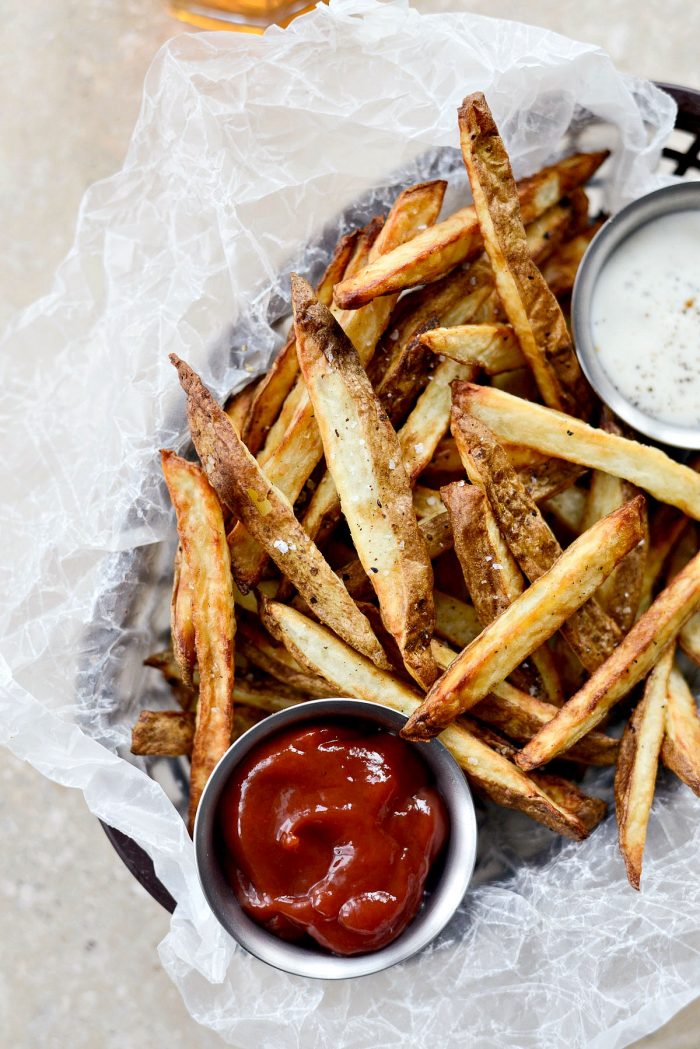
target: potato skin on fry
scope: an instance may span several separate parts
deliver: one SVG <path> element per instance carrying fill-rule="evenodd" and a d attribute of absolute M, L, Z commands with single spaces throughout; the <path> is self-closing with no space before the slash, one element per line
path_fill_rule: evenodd
<path fill-rule="evenodd" d="M 621 743 L 615 778 L 615 797 L 620 846 L 630 884 L 639 891 L 642 868 L 642 861 L 649 816 L 653 799 L 660 750 L 664 732 L 666 698 L 670 671 L 673 663 L 675 644 L 671 644 L 661 656 L 648 678 L 643 695 L 625 729 Z"/>
<path fill-rule="evenodd" d="M 168 451 L 162 451 L 161 458 L 163 472 L 176 513 L 178 532 L 192 575 L 192 611 L 199 678 L 199 695 L 193 745 L 188 818 L 188 828 L 192 834 L 199 799 L 213 769 L 230 744 L 233 712 L 234 658 L 235 623 L 232 578 L 221 504 L 201 468 Z M 232 424 L 219 408 L 227 426 L 234 432 Z"/>
<path fill-rule="evenodd" d="M 232 509 L 250 532 L 264 547 L 283 573 L 287 575 L 322 620 L 380 666 L 389 667 L 388 661 L 366 618 L 359 611 L 342 584 L 296 519 L 288 502 L 269 482 L 258 464 L 249 452 L 219 406 L 191 368 L 175 356 L 170 355 L 188 399 L 188 415 L 193 441 L 208 476 L 224 503 Z M 240 580 L 236 580 L 240 589 L 245 592 Z"/>
<path fill-rule="evenodd" d="M 574 542 L 542 577 L 521 595 L 465 649 L 432 688 L 420 708 L 409 720 L 402 733 L 406 738 L 427 739 L 437 734 L 443 727 L 481 700 L 536 648 L 555 632 L 569 616 L 589 598 L 605 577 L 641 536 L 640 500 L 632 502 L 603 520 Z"/>
<path fill-rule="evenodd" d="M 416 522 L 410 483 L 404 470 L 398 439 L 370 384 L 355 349 L 326 307 L 316 301 L 311 288 L 302 278 L 292 276 L 292 293 L 299 362 L 315 412 L 329 470 L 334 481 L 358 554 L 378 596 L 383 622 L 398 644 L 407 668 L 424 689 L 431 686 L 438 672 L 429 648 L 434 627 L 433 582 L 432 568 L 424 540 Z"/>
<path fill-rule="evenodd" d="M 144 755 L 174 757 L 191 753 L 195 731 L 195 712 L 179 711 L 142 711 L 132 729 L 131 746 L 131 753 L 135 755 Z"/>
<path fill-rule="evenodd" d="M 665 717 L 665 730 L 661 750 L 661 758 L 664 764 L 696 794 L 700 797 L 700 719 L 696 701 L 685 679 L 680 671 L 673 667 L 670 673 L 667 691 Z"/>
<path fill-rule="evenodd" d="M 528 249 L 516 184 L 512 172 L 509 158 L 483 93 L 475 93 L 465 99 L 459 111 L 460 140 L 484 243 L 493 267 L 494 277 L 503 306 L 519 340 L 521 349 L 531 368 L 543 399 L 550 407 L 576 415 L 587 414 L 591 401 L 590 392 L 577 360 L 560 306 L 533 261 Z"/>

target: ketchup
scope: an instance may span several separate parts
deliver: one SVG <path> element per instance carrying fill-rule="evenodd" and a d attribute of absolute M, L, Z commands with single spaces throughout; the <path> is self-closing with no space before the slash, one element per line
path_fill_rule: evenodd
<path fill-rule="evenodd" d="M 226 873 L 241 906 L 256 921 L 285 940 L 301 940 L 307 935 L 335 954 L 347 955 L 375 950 L 388 944 L 409 924 L 421 905 L 426 875 L 447 838 L 448 819 L 444 803 L 434 787 L 424 762 L 403 739 L 370 725 L 354 721 L 313 724 L 282 731 L 254 750 L 236 771 L 224 790 L 217 815 Z"/>

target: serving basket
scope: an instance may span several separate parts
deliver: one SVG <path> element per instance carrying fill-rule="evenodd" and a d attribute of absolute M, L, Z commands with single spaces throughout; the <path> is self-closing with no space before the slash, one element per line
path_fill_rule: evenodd
<path fill-rule="evenodd" d="M 675 128 L 664 150 L 660 165 L 662 173 L 700 180 L 700 91 L 678 85 L 660 82 L 657 86 L 672 96 L 678 107 Z M 140 559 L 136 574 L 139 580 L 135 601 L 149 607 L 134 607 L 134 601 L 124 604 L 123 627 L 127 637 L 135 618 L 159 621 L 153 610 L 158 606 L 161 610 L 160 628 L 166 628 L 161 611 L 167 606 L 166 581 L 172 564 L 171 551 L 164 549 L 138 552 L 128 556 Z M 175 907 L 175 901 L 156 875 L 150 857 L 133 839 L 102 822 L 105 832 L 122 861 L 138 881 L 157 902 L 171 913 Z M 149 775 L 158 780 L 181 811 L 185 812 L 188 783 L 188 768 L 186 759 L 145 758 L 144 766 Z M 589 123 L 571 131 L 565 144 L 568 150 L 598 148 L 600 143 L 592 144 L 589 139 L 596 126 Z M 371 193 L 355 205 L 343 216 L 348 225 L 359 225 L 376 210 Z M 542 836 L 534 835 L 527 850 L 534 856 L 543 849 L 551 856 L 551 835 L 542 828 Z M 431 166 L 439 161 L 443 173 L 445 169 L 445 158 L 424 158 L 420 167 L 419 178 L 431 178 Z M 115 637 L 105 638 L 96 631 L 88 648 L 105 644 L 122 645 L 122 639 Z M 492 861 L 481 863 L 481 878 L 491 878 L 499 874 Z M 454 163 L 448 158 L 447 168 L 456 171 L 461 167 L 461 156 L 457 150 L 452 150 Z M 407 180 L 405 171 L 395 186 L 397 192 L 416 177 Z M 109 683 L 116 694 L 125 688 L 125 681 Z M 331 247 L 331 241 L 326 245 L 320 241 L 321 252 Z M 507 814 L 507 818 L 521 818 L 514 814 Z M 595 191 L 591 199 L 595 210 Z"/>

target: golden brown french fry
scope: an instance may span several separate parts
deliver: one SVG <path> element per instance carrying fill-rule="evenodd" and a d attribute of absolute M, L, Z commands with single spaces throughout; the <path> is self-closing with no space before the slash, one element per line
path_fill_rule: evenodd
<path fill-rule="evenodd" d="M 458 482 L 441 490 L 441 496 L 450 516 L 454 545 L 475 610 L 482 625 L 486 625 L 503 612 L 525 589 L 525 581 L 499 529 L 483 490 L 477 486 Z M 563 700 L 563 692 L 553 657 L 545 645 L 532 653 L 532 662 L 538 673 L 534 676 L 528 667 L 516 668 L 511 676 L 514 683 L 527 691 L 534 689 L 559 706 Z"/>
<path fill-rule="evenodd" d="M 319 618 L 380 666 L 388 667 L 388 662 L 366 619 L 360 612 L 345 588 L 298 522 L 288 501 L 269 481 L 199 377 L 183 362 L 171 355 L 188 402 L 188 416 L 193 442 L 210 480 L 225 505 L 229 506 L 314 610 Z M 245 593 L 248 581 L 236 578 L 239 588 Z"/>
<path fill-rule="evenodd" d="M 424 520 L 436 516 L 444 511 L 439 491 L 422 485 L 417 485 L 413 490 L 413 505 L 416 516 L 420 520 Z"/>
<path fill-rule="evenodd" d="M 448 359 L 440 363 L 433 373 L 431 381 L 421 395 L 413 411 L 398 434 L 403 461 L 407 472 L 412 480 L 416 479 L 432 459 L 438 445 L 449 425 L 452 383 L 459 379 L 471 380 L 476 377 L 478 370 L 476 366 L 464 365 Z"/>
<path fill-rule="evenodd" d="M 447 724 L 487 695 L 536 649 L 546 641 L 589 598 L 612 569 L 641 537 L 640 498 L 610 515 L 576 540 L 554 563 L 551 568 L 526 590 L 465 649 L 436 683 L 403 731 L 407 738 L 425 739 L 435 735 Z"/>
<path fill-rule="evenodd" d="M 561 547 L 533 501 L 528 495 L 492 433 L 487 428 L 464 411 L 462 395 L 463 386 L 459 383 L 453 390 L 452 431 L 470 479 L 483 487 L 502 533 L 523 572 L 532 583 L 549 570 L 561 554 Z M 586 669 L 592 671 L 606 659 L 620 639 L 620 630 L 594 599 L 562 624 L 562 633 Z"/>
<path fill-rule="evenodd" d="M 419 342 L 433 353 L 446 356 L 460 363 L 477 366 L 487 374 L 491 375 L 525 366 L 525 362 L 511 326 L 506 324 L 468 324 L 449 327 L 439 327 L 428 331 L 419 337 Z"/>
<path fill-rule="evenodd" d="M 476 93 L 466 97 L 459 111 L 460 141 L 484 244 L 492 264 L 496 286 L 506 314 L 514 328 L 523 354 L 530 366 L 543 399 L 550 407 L 576 415 L 585 414 L 590 406 L 590 394 L 573 349 L 566 322 L 559 305 L 529 254 L 517 189 L 507 153 L 483 94 Z"/>
<path fill-rule="evenodd" d="M 582 421 L 539 405 L 532 404 L 493 388 L 466 384 L 460 390 L 464 409 L 487 426 L 499 440 L 527 446 L 545 454 L 622 477 L 650 493 L 659 500 L 677 507 L 693 519 L 700 519 L 700 475 L 690 468 L 671 459 L 658 449 L 590 426 Z"/>
<path fill-rule="evenodd" d="M 193 747 L 188 818 L 188 826 L 191 834 L 201 794 L 214 767 L 230 744 L 233 712 L 234 652 L 235 621 L 230 562 L 221 506 L 202 469 L 169 451 L 162 451 L 161 456 L 162 468 L 176 514 L 179 539 L 192 574 L 192 610 L 199 677 L 199 691 Z M 226 426 L 235 434 L 234 427 L 219 408 Z"/>
<path fill-rule="evenodd" d="M 409 716 L 418 706 L 420 698 L 410 687 L 389 674 L 381 672 L 322 627 L 288 606 L 265 601 L 262 614 L 266 627 L 278 636 L 296 659 L 331 682 L 340 693 L 382 704 Z M 582 823 L 568 811 L 561 809 L 529 778 L 516 775 L 516 766 L 486 746 L 462 725 L 449 727 L 441 736 L 441 740 L 468 775 L 471 782 L 499 804 L 523 811 L 552 829 L 569 837 L 582 838 L 586 832 Z"/>
<path fill-rule="evenodd" d="M 554 254 L 547 260 L 542 269 L 542 274 L 554 295 L 559 298 L 569 294 L 572 290 L 579 265 L 591 241 L 604 223 L 603 219 L 592 224 L 560 246 Z"/>
<path fill-rule="evenodd" d="M 539 766 L 567 749 L 602 721 L 611 708 L 641 680 L 658 660 L 661 652 L 674 640 L 682 626 L 700 606 L 700 554 L 696 556 L 659 595 L 647 611 L 641 616 L 609 658 L 562 708 L 554 719 L 537 734 L 518 756 L 518 764 L 527 769 Z"/>
<path fill-rule="evenodd" d="M 695 793 L 700 796 L 700 721 L 696 701 L 682 673 L 673 666 L 669 677 L 666 702 L 664 736 L 661 748 L 661 758 L 664 764 L 680 778 Z"/>
<path fill-rule="evenodd" d="M 430 651 L 430 640 L 434 628 L 433 579 L 429 556 L 413 510 L 411 487 L 402 462 L 398 437 L 377 399 L 355 349 L 327 308 L 317 303 L 307 282 L 292 276 L 292 295 L 300 366 L 313 407 L 326 458 L 359 557 L 377 595 L 384 625 L 396 640 L 408 670 L 423 688 L 429 688 L 438 672 Z"/>
<path fill-rule="evenodd" d="M 337 286 L 335 294 L 336 302 L 344 308 L 356 308 L 378 297 L 434 281 L 480 250 L 483 243 L 475 210 L 472 206 L 460 210 L 430 229 L 418 234 L 405 244 L 368 266 L 356 277 Z M 591 177 L 606 157 L 607 153 L 573 155 L 521 182 L 518 187 L 518 199 L 523 222 L 529 223 Z"/>
<path fill-rule="evenodd" d="M 629 882 L 639 891 L 648 822 L 654 793 L 659 757 L 664 732 L 666 701 L 669 677 L 673 662 L 675 645 L 671 644 L 662 654 L 649 675 L 643 695 L 625 729 L 621 743 L 615 778 L 615 797 L 620 849 L 624 860 Z"/>
<path fill-rule="evenodd" d="M 171 603 L 171 637 L 174 659 L 184 684 L 191 687 L 196 663 L 195 633 L 193 619 L 192 570 L 180 544 L 175 557 Z"/>
<path fill-rule="evenodd" d="M 268 455 L 269 438 L 260 460 L 268 479 L 294 504 L 323 454 L 323 447 L 308 394 L 303 384 L 298 384 L 288 399 L 296 408 L 283 435 L 279 438 L 275 427 L 269 433 L 277 442 Z M 439 213 L 446 183 L 440 180 L 409 187 L 400 194 L 370 251 L 370 257 L 388 250 L 412 235 L 417 226 L 432 223 Z M 355 347 L 362 363 L 366 367 L 387 324 L 395 299 L 388 297 L 359 310 L 347 312 L 336 311 L 338 322 Z M 231 555 L 237 577 L 245 580 L 248 587 L 256 585 L 262 577 L 268 559 L 265 551 L 240 521 L 233 530 L 230 540 Z"/>
<path fill-rule="evenodd" d="M 591 832 L 600 824 L 607 814 L 607 803 L 602 799 L 584 794 L 575 783 L 562 777 L 549 774 L 533 774 L 532 778 L 560 808 L 570 812 Z"/>
<path fill-rule="evenodd" d="M 430 559 L 433 560 L 448 550 L 452 548 L 453 540 L 448 516 L 445 512 L 417 523 L 424 539 Z M 354 559 L 338 570 L 338 574 L 345 584 L 348 591 L 355 598 L 364 597 L 372 593 L 372 587 L 367 575 L 359 559 Z"/>
<path fill-rule="evenodd" d="M 184 710 L 193 709 L 196 703 L 197 695 L 198 676 L 195 671 L 193 685 L 187 685 L 184 681 L 180 669 L 175 660 L 172 649 L 167 649 L 152 654 L 144 660 L 144 665 L 159 670 L 170 687 L 179 706 Z"/>
<path fill-rule="evenodd" d="M 298 377 L 298 365 L 293 327 L 284 344 L 257 388 L 243 427 L 238 429 L 249 449 L 254 455 L 263 447 L 268 433 Z M 358 260 L 360 267 L 366 263 L 370 248 L 381 228 L 382 222 L 376 219 L 363 229 L 355 231 L 341 239 L 317 288 L 318 299 L 328 305 L 332 302 L 333 288 L 350 269 L 351 260 Z"/>
<path fill-rule="evenodd" d="M 681 630 L 679 636 L 679 643 L 682 650 L 696 665 L 700 665 L 700 614 L 694 614 L 688 621 Z"/>
<path fill-rule="evenodd" d="M 142 711 L 132 730 L 130 753 L 138 755 L 174 757 L 191 754 L 195 731 L 195 711 L 149 711 Z M 230 743 L 230 734 L 227 747 Z"/>

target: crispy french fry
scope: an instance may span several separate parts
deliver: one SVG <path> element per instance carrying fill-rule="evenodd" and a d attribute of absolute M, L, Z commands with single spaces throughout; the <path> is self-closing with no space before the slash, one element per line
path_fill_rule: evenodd
<path fill-rule="evenodd" d="M 539 766 L 567 749 L 603 720 L 612 707 L 641 680 L 658 660 L 661 652 L 674 640 L 683 625 L 700 606 L 700 554 L 696 556 L 659 595 L 647 611 L 641 616 L 609 658 L 525 748 L 518 757 L 518 764 L 527 769 Z"/>
<path fill-rule="evenodd" d="M 525 581 L 497 525 L 483 490 L 479 486 L 459 483 L 441 489 L 441 496 L 450 516 L 454 545 L 475 610 L 482 625 L 486 625 L 503 612 L 525 589 Z M 552 655 L 545 645 L 532 653 L 532 661 L 538 673 L 534 676 L 527 667 L 516 668 L 511 675 L 514 683 L 527 691 L 533 688 L 559 706 L 563 700 L 563 691 Z"/>
<path fill-rule="evenodd" d="M 268 478 L 293 505 L 323 455 L 323 446 L 308 393 L 299 383 L 288 399 L 295 403 L 295 411 L 282 437 L 274 434 L 277 443 L 269 455 L 267 447 L 259 458 Z M 370 257 L 384 252 L 412 235 L 418 225 L 433 223 L 439 212 L 446 184 L 442 180 L 409 187 L 399 195 L 370 252 Z M 395 302 L 391 296 L 359 310 L 348 312 L 336 311 L 337 320 L 356 349 L 363 366 L 368 366 Z M 254 537 L 248 534 L 243 523 L 239 522 L 233 530 L 230 540 L 231 557 L 239 580 L 246 580 L 242 589 L 256 585 L 262 577 L 268 559 L 267 554 Z"/>
<path fill-rule="evenodd" d="M 562 777 L 549 774 L 534 774 L 532 778 L 559 807 L 573 814 L 586 828 L 590 833 L 600 824 L 607 814 L 607 803 L 602 799 L 584 794 L 576 784 Z"/>
<path fill-rule="evenodd" d="M 673 666 L 669 677 L 666 702 L 664 736 L 661 748 L 661 758 L 664 764 L 680 778 L 695 793 L 700 797 L 700 721 L 696 701 L 682 673 Z"/>
<path fill-rule="evenodd" d="M 542 270 L 542 274 L 554 295 L 559 298 L 569 294 L 572 290 L 579 265 L 591 241 L 604 223 L 604 220 L 598 220 L 561 245 L 545 263 Z"/>
<path fill-rule="evenodd" d="M 179 538 L 192 574 L 192 610 L 199 677 L 199 689 L 191 771 L 188 825 L 191 834 L 200 797 L 213 768 L 230 744 L 233 712 L 234 654 L 235 619 L 230 564 L 222 511 L 217 495 L 200 468 L 182 459 L 173 452 L 163 451 L 161 455 L 162 468 L 176 513 Z M 226 426 L 235 434 L 234 427 L 219 408 Z"/>
<path fill-rule="evenodd" d="M 433 353 L 446 356 L 462 364 L 475 365 L 489 375 L 525 366 L 525 362 L 511 326 L 506 324 L 467 324 L 450 327 L 439 327 L 428 331 L 419 337 L 419 342 Z"/>
<path fill-rule="evenodd" d="M 524 592 L 465 649 L 432 688 L 418 711 L 411 718 L 403 731 L 407 738 L 424 739 L 435 735 L 448 723 L 482 699 L 558 629 L 590 597 L 616 564 L 641 537 L 641 497 L 610 515 L 576 540 L 554 563 L 551 568 Z M 558 720 L 565 706 L 553 721 Z"/>
<path fill-rule="evenodd" d="M 419 520 L 424 520 L 435 516 L 443 512 L 443 506 L 441 500 L 440 494 L 437 490 L 420 485 L 417 485 L 413 490 L 413 505 L 416 516 Z"/>
<path fill-rule="evenodd" d="M 430 559 L 413 510 L 411 488 L 403 465 L 396 433 L 376 398 L 355 349 L 327 309 L 316 302 L 308 282 L 292 276 L 292 294 L 300 365 L 313 407 L 325 454 L 358 555 L 378 596 L 383 622 L 398 644 L 407 668 L 424 689 L 430 687 L 438 672 L 430 652 L 430 640 L 434 628 L 433 579 Z"/>
<path fill-rule="evenodd" d="M 142 711 L 132 729 L 131 744 L 131 754 L 173 757 L 191 754 L 195 732 L 195 713 L 187 711 L 147 711 Z M 227 748 L 230 743 L 230 735 Z"/>
<path fill-rule="evenodd" d="M 661 501 L 675 506 L 694 519 L 700 519 L 700 475 L 690 468 L 674 461 L 658 449 L 590 426 L 582 421 L 539 405 L 528 403 L 503 392 L 487 387 L 465 384 L 460 391 L 464 409 L 491 429 L 499 440 L 527 446 L 548 455 L 623 477 Z"/>
<path fill-rule="evenodd" d="M 550 569 L 562 552 L 559 543 L 541 515 L 534 501 L 530 499 L 493 435 L 488 428 L 463 411 L 462 384 L 455 385 L 452 415 L 452 431 L 470 479 L 483 487 L 504 537 L 525 575 L 534 582 Z M 621 636 L 618 627 L 594 599 L 562 624 L 562 633 L 585 667 L 591 671 L 601 664 L 613 650 Z"/>
<path fill-rule="evenodd" d="M 634 889 L 640 889 L 641 869 L 649 816 L 653 799 L 660 751 L 664 732 L 666 701 L 669 677 L 673 662 L 675 645 L 671 644 L 663 653 L 649 675 L 643 695 L 625 729 L 621 743 L 615 778 L 615 797 L 620 846 L 630 883 Z"/>
<path fill-rule="evenodd" d="M 660 506 L 649 523 L 649 539 L 638 603 L 639 613 L 645 612 L 652 602 L 655 585 L 661 577 L 664 564 L 686 528 L 688 521 L 684 514 L 669 506 Z"/>
<path fill-rule="evenodd" d="M 448 550 L 452 548 L 453 540 L 448 516 L 446 512 L 418 522 L 419 529 L 425 541 L 429 557 L 433 560 Z M 372 587 L 368 577 L 359 559 L 355 558 L 338 570 L 338 574 L 345 584 L 348 591 L 355 598 L 366 597 L 372 593 Z"/>
<path fill-rule="evenodd" d="M 339 284 L 335 293 L 336 302 L 345 308 L 357 308 L 377 297 L 434 281 L 454 267 L 479 251 L 483 243 L 475 210 L 472 206 L 460 210 L 430 229 L 418 234 L 410 241 L 367 266 L 357 277 Z M 522 181 L 517 188 L 522 220 L 527 224 L 591 177 L 606 157 L 606 153 L 574 155 Z"/>
<path fill-rule="evenodd" d="M 590 404 L 590 394 L 576 357 L 561 308 L 532 259 L 528 249 L 517 189 L 511 170 L 509 158 L 483 94 L 475 93 L 465 99 L 459 111 L 460 140 L 484 243 L 492 264 L 497 289 L 505 311 L 514 328 L 523 354 L 530 366 L 545 404 L 578 415 L 586 412 Z"/>
<path fill-rule="evenodd" d="M 184 710 L 190 710 L 196 705 L 197 695 L 198 676 L 195 671 L 192 685 L 187 685 L 184 680 L 180 669 L 175 660 L 172 648 L 151 654 L 144 661 L 144 665 L 159 670 L 167 683 L 170 687 L 179 706 Z"/>
<path fill-rule="evenodd" d="M 262 616 L 266 626 L 280 638 L 297 660 L 327 679 L 341 692 L 357 698 L 380 703 L 409 716 L 416 708 L 421 700 L 410 687 L 388 674 L 381 672 L 322 627 L 288 606 L 265 601 Z M 516 766 L 486 746 L 463 726 L 451 726 L 441 736 L 441 740 L 465 771 L 471 782 L 499 804 L 521 810 L 552 829 L 569 837 L 582 838 L 586 833 L 584 825 L 572 814 L 558 806 L 546 793 L 527 777 L 518 777 Z"/>
<path fill-rule="evenodd" d="M 174 659 L 184 684 L 191 687 L 196 662 L 195 633 L 193 619 L 193 600 L 192 587 L 193 583 L 191 565 L 179 544 L 175 557 L 171 606 L 171 637 Z"/>
<path fill-rule="evenodd" d="M 188 417 L 194 443 L 209 478 L 224 504 L 230 507 L 247 529 L 261 544 L 322 621 L 379 665 L 387 668 L 388 662 L 366 619 L 359 611 L 344 586 L 299 524 L 287 500 L 269 481 L 245 446 L 219 406 L 190 367 L 171 354 L 188 401 Z M 239 588 L 245 593 L 248 581 L 236 578 Z"/>
<path fill-rule="evenodd" d="M 284 344 L 256 390 L 243 429 L 239 429 L 248 448 L 254 455 L 262 448 L 269 430 L 298 377 L 298 366 L 293 327 Z M 375 219 L 368 227 L 354 232 L 341 239 L 317 288 L 319 300 L 330 306 L 334 286 L 350 269 L 351 260 L 357 259 L 361 267 L 366 263 L 371 245 L 380 231 L 382 222 Z"/>

